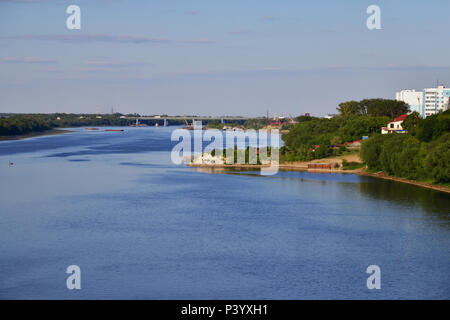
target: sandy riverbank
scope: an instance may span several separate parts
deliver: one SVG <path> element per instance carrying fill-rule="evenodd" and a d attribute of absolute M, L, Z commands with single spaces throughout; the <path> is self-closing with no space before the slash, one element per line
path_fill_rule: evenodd
<path fill-rule="evenodd" d="M 73 131 L 67 130 L 58 129 L 54 129 L 52 130 L 48 130 L 40 132 L 34 132 L 22 135 L 6 136 L 0 136 L 0 141 L 15 140 L 19 140 L 33 137 L 46 136 L 57 135 L 71 132 Z"/>
<path fill-rule="evenodd" d="M 352 170 L 332 169 L 312 169 L 307 166 L 308 162 L 294 162 L 292 163 L 285 163 L 279 164 L 278 169 L 281 171 L 306 171 L 311 172 L 334 173 L 360 173 L 361 169 Z M 195 164 L 189 163 L 188 166 L 196 168 L 211 169 L 228 169 L 245 170 L 252 169 L 269 168 L 269 165 L 260 165 L 238 164 Z M 324 163 L 323 161 L 319 163 Z"/>
<path fill-rule="evenodd" d="M 317 172 L 350 173 L 355 173 L 361 171 L 361 169 L 351 170 L 342 170 L 341 168 L 329 169 L 308 169 L 308 164 L 313 163 L 337 164 L 341 166 L 344 159 L 349 162 L 355 162 L 362 163 L 362 161 L 357 154 L 354 153 L 345 155 L 309 161 L 287 162 L 280 163 L 278 167 L 279 170 L 292 171 L 306 171 Z M 270 165 L 262 165 L 240 164 L 204 164 L 188 163 L 188 166 L 194 167 L 211 168 L 223 168 L 246 169 L 253 169 L 266 168 Z"/>

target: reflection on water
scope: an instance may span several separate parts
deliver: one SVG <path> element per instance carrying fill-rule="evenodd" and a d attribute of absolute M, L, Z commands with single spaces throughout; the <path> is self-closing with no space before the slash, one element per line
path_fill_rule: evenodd
<path fill-rule="evenodd" d="M 434 190 L 398 182 L 373 178 L 367 178 L 369 179 L 378 181 L 362 182 L 359 186 L 360 192 L 374 199 L 379 200 L 392 201 L 404 205 L 417 205 L 422 207 L 424 213 L 430 214 L 443 221 L 448 228 L 450 221 L 450 196 L 446 193 Z"/>
<path fill-rule="evenodd" d="M 450 298 L 448 267 L 450 261 L 449 198 L 447 194 L 395 182 L 354 175 L 280 171 L 276 176 L 261 176 L 259 170 L 233 170 L 193 168 L 171 164 L 171 128 L 125 128 L 124 133 L 88 132 L 78 129 L 68 134 L 0 143 L 0 298 L 133 299 L 359 299 Z M 83 276 L 82 290 L 75 292 L 65 289 L 66 267 L 72 264 L 80 265 Z M 372 264 L 380 265 L 382 272 L 382 291 L 369 291 L 366 287 L 366 267 Z M 14 166 L 8 168 L 8 161 L 15 162 Z"/>
<path fill-rule="evenodd" d="M 414 207 L 419 206 L 423 208 L 423 212 L 442 221 L 443 226 L 450 227 L 450 196 L 446 193 L 413 185 L 398 182 L 389 180 L 379 179 L 372 177 L 360 176 L 344 173 L 340 174 L 320 173 L 316 172 L 312 173 L 304 171 L 293 172 L 287 171 L 282 171 L 275 176 L 270 177 L 259 175 L 259 169 L 248 170 L 244 170 L 236 168 L 206 168 L 194 168 L 199 172 L 230 174 L 251 176 L 255 176 L 267 179 L 274 178 L 303 182 L 307 181 L 311 182 L 313 181 L 325 184 L 331 180 L 344 182 L 353 181 L 358 181 L 359 192 L 364 195 L 375 200 L 379 200 L 393 202 L 405 206 Z M 346 185 L 342 182 L 341 187 Z"/>

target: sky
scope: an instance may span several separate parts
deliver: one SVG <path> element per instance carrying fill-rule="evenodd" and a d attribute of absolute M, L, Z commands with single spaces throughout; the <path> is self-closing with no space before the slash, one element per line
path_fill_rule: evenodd
<path fill-rule="evenodd" d="M 69 0 L 0 0 L 0 112 L 48 113 L 52 112 L 109 113 L 170 114 L 265 116 L 267 111 L 272 115 L 297 115 L 308 113 L 319 116 L 335 112 L 339 102 L 369 98 L 395 98 L 395 92 L 404 89 L 418 89 L 436 86 L 437 81 L 450 87 L 450 1 L 446 0 L 314 0 Z M 81 30 L 68 30 L 66 8 L 73 3 L 81 8 Z M 381 30 L 369 30 L 366 25 L 369 5 L 378 5 L 381 10 Z"/>

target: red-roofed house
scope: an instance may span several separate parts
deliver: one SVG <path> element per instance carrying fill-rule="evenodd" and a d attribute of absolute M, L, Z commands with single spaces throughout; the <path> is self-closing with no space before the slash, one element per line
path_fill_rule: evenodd
<path fill-rule="evenodd" d="M 362 140 L 362 139 L 353 141 L 349 142 L 344 143 L 349 147 L 360 147 Z"/>
<path fill-rule="evenodd" d="M 393 133 L 393 132 L 400 133 L 405 133 L 407 132 L 403 129 L 402 124 L 403 120 L 408 116 L 405 114 L 396 118 L 392 121 L 387 124 L 387 127 L 382 127 L 381 132 L 382 134 Z"/>

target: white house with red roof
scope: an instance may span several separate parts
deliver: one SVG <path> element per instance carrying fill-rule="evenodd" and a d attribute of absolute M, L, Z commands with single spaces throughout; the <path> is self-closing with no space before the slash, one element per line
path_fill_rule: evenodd
<path fill-rule="evenodd" d="M 402 123 L 407 116 L 408 115 L 404 114 L 396 118 L 392 121 L 388 123 L 386 127 L 382 127 L 381 132 L 382 134 L 393 133 L 393 132 L 398 133 L 406 133 L 402 126 Z"/>

